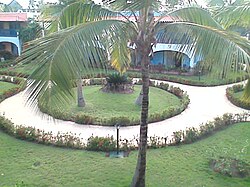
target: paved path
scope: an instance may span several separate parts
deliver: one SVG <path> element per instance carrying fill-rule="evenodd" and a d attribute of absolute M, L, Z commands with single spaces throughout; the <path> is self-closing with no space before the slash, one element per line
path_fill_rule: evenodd
<path fill-rule="evenodd" d="M 158 136 L 171 137 L 174 131 L 185 129 L 188 127 L 198 127 L 202 123 L 211 120 L 217 116 L 221 116 L 225 113 L 237 113 L 246 112 L 246 110 L 241 109 L 231 104 L 227 99 L 225 95 L 225 89 L 229 86 L 205 87 L 197 87 L 189 86 L 173 83 L 168 83 L 171 85 L 177 86 L 187 92 L 191 101 L 188 108 L 178 116 L 159 122 L 149 124 L 148 131 L 149 136 L 157 135 Z M 106 127 L 86 125 L 80 125 L 73 122 L 58 120 L 52 120 L 49 116 L 37 111 L 36 112 L 29 107 L 25 105 L 25 96 L 24 92 L 22 92 L 5 100 L 0 105 L 0 114 L 3 114 L 15 124 L 19 125 L 32 126 L 38 129 L 43 129 L 46 131 L 51 131 L 56 134 L 59 131 L 65 133 L 70 132 L 78 134 L 80 133 L 80 137 L 86 139 L 92 135 L 92 134 L 100 136 L 115 135 L 116 131 L 114 127 Z M 139 130 L 139 126 L 134 126 L 130 127 L 122 127 L 120 130 L 120 134 L 122 138 L 133 138 L 133 136 L 138 136 Z"/>

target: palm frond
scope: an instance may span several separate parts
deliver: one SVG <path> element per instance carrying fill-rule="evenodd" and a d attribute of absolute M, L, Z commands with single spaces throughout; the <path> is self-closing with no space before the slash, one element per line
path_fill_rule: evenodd
<path fill-rule="evenodd" d="M 92 3 L 87 3 L 83 1 L 78 1 L 76 2 L 71 4 L 63 9 L 58 16 L 57 19 L 52 22 L 52 27 L 56 32 L 59 26 L 60 30 L 61 29 L 67 28 L 75 25 L 92 21 L 94 21 L 106 19 L 110 19 L 115 17 L 119 14 L 117 12 L 113 12 L 96 4 Z"/>
<path fill-rule="evenodd" d="M 176 44 L 180 44 L 180 50 L 185 50 L 194 57 L 195 56 L 200 56 L 207 64 L 209 68 L 212 72 L 212 75 L 216 75 L 219 79 L 224 75 L 226 75 L 228 71 L 232 70 L 237 71 L 242 64 L 246 64 L 249 70 L 250 58 L 250 42 L 247 40 L 237 35 L 213 28 L 211 27 L 198 25 L 196 24 L 179 22 L 181 23 L 177 23 L 167 24 L 161 32 L 157 36 L 157 42 L 167 43 L 169 39 L 174 40 Z"/>
<path fill-rule="evenodd" d="M 95 67 L 104 67 L 102 66 L 108 63 L 108 52 L 114 53 L 118 50 L 121 57 L 119 57 L 120 62 L 125 68 L 128 63 L 126 56 L 128 56 L 127 51 L 123 50 L 128 41 L 127 37 L 129 37 L 127 31 L 129 25 L 121 21 L 113 20 L 103 20 L 99 21 L 79 25 L 65 29 L 41 39 L 36 40 L 30 43 L 30 48 L 28 48 L 18 60 L 18 62 L 39 64 L 39 68 L 35 70 L 33 74 L 29 77 L 30 83 L 29 87 L 30 95 L 29 101 L 33 102 L 42 95 L 46 95 L 49 93 L 57 92 L 58 101 L 64 101 L 73 96 L 71 89 L 75 84 L 74 80 L 79 78 L 79 74 L 85 74 L 90 72 Z M 118 46 L 115 42 L 120 41 Z M 126 41 L 125 44 L 121 43 Z"/>
<path fill-rule="evenodd" d="M 131 1 L 123 0 L 117 0 L 113 3 L 112 4 L 112 8 L 119 12 L 123 11 L 127 11 L 132 12 L 130 11 L 137 12 L 138 12 L 143 9 L 149 9 L 149 7 L 155 10 L 159 10 L 158 9 L 160 5 L 160 1 L 156 0 L 129 0 Z"/>
<path fill-rule="evenodd" d="M 250 27 L 250 2 L 246 2 L 240 5 L 234 5 L 222 8 L 219 12 L 219 13 L 215 15 L 215 18 L 226 28 L 231 27 L 229 26 L 235 25 L 247 27 Z"/>
<path fill-rule="evenodd" d="M 222 27 L 212 18 L 210 13 L 207 11 L 201 8 L 197 7 L 185 7 L 187 8 L 182 8 L 174 11 L 168 14 L 168 15 L 172 17 L 172 19 L 179 21 L 188 22 L 197 24 L 202 25 L 213 27 L 220 29 L 222 29 Z"/>

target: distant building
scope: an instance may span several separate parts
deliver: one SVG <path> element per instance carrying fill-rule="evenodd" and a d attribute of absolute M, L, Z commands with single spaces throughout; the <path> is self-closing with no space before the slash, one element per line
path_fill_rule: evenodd
<path fill-rule="evenodd" d="M 19 34 L 20 29 L 26 25 L 28 20 L 27 18 L 27 14 L 26 13 L 8 12 L 0 12 L 0 50 L 3 51 L 8 51 L 14 55 L 18 56 L 19 55 L 21 54 L 21 50 L 22 42 L 20 41 Z"/>
<path fill-rule="evenodd" d="M 10 10 L 8 11 L 15 12 L 22 8 L 22 7 L 16 0 L 12 0 L 8 5 L 8 6 Z"/>

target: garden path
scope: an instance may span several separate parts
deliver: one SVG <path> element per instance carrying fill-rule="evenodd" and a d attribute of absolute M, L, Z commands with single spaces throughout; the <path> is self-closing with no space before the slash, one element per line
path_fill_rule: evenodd
<path fill-rule="evenodd" d="M 221 116 L 225 113 L 241 113 L 246 111 L 231 104 L 227 99 L 225 95 L 225 90 L 230 85 L 211 87 L 197 87 L 167 82 L 171 85 L 179 87 L 188 93 L 190 99 L 190 103 L 187 109 L 179 115 L 163 121 L 149 124 L 148 129 L 148 136 L 152 136 L 171 137 L 174 131 L 180 130 L 184 130 L 188 127 L 197 127 L 202 123 L 212 120 L 216 117 Z M 34 126 L 35 128 L 56 134 L 59 132 L 65 133 L 70 132 L 75 133 L 85 140 L 93 134 L 95 136 L 99 136 L 116 135 L 116 129 L 113 127 L 108 127 L 89 125 L 80 125 L 69 121 L 55 120 L 50 117 L 49 116 L 38 111 L 34 111 L 34 109 L 29 106 L 25 105 L 25 93 L 22 92 L 5 100 L 0 104 L 0 115 L 4 115 L 16 125 Z M 131 126 L 129 127 L 124 127 L 120 128 L 120 132 L 121 138 L 126 138 L 131 139 L 139 134 L 139 126 Z"/>

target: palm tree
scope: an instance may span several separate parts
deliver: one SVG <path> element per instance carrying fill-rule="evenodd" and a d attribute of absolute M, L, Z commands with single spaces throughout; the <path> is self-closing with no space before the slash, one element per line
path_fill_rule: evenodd
<path fill-rule="evenodd" d="M 90 3 L 77 2 L 72 4 L 64 9 L 59 17 L 58 22 L 61 25 L 75 25 L 37 40 L 30 43 L 31 47 L 20 57 L 19 62 L 28 63 L 33 59 L 35 59 L 34 63 L 40 64 L 38 69 L 28 78 L 31 79 L 29 87 L 30 93 L 30 101 L 34 101 L 38 97 L 42 96 L 47 98 L 43 102 L 50 102 L 50 96 L 57 92 L 56 99 L 60 102 L 65 102 L 73 95 L 71 90 L 79 72 L 85 73 L 92 69 L 94 62 L 99 67 L 108 62 L 117 69 L 124 71 L 129 65 L 129 56 L 128 41 L 130 41 L 130 45 L 135 46 L 136 53 L 140 58 L 142 81 L 142 94 L 143 96 L 141 108 L 140 137 L 138 157 L 137 164 L 131 186 L 145 186 L 146 160 L 149 98 L 148 99 L 149 85 L 149 71 L 150 59 L 153 55 L 152 48 L 156 43 L 163 43 L 169 41 L 170 38 L 183 45 L 179 50 L 187 50 L 194 55 L 200 55 L 209 63 L 209 67 L 214 74 L 218 75 L 230 71 L 233 63 L 237 69 L 238 64 L 243 63 L 249 64 L 250 60 L 249 41 L 238 37 L 238 36 L 225 31 L 212 19 L 207 11 L 196 7 L 187 7 L 169 12 L 159 17 L 154 17 L 154 12 L 160 6 L 160 2 L 153 0 L 135 0 L 129 1 L 117 0 L 111 5 L 115 11 Z M 162 23 L 161 20 L 164 16 L 168 16 L 173 19 L 173 23 Z M 112 56 L 110 62 L 108 56 Z M 136 21 L 129 21 L 133 18 Z"/>
<path fill-rule="evenodd" d="M 250 28 L 250 15 L 249 17 L 250 11 L 250 2 L 246 0 L 238 0 L 234 1 L 230 1 L 229 3 L 217 8 L 217 9 L 214 16 L 217 21 L 224 26 L 225 29 L 229 28 L 229 27 L 234 25 L 241 26 L 245 27 Z"/>
<path fill-rule="evenodd" d="M 41 19 L 46 22 L 47 22 L 51 23 L 48 28 L 49 28 L 49 33 L 55 32 L 61 29 L 64 29 L 78 24 L 81 23 L 81 20 L 77 20 L 77 22 L 73 22 L 62 25 L 60 23 L 58 17 L 59 19 L 59 16 L 66 7 L 74 3 L 78 2 L 85 3 L 83 2 L 88 2 L 92 3 L 92 1 L 90 0 L 60 0 L 58 4 L 51 4 L 45 5 L 42 9 Z M 81 75 L 79 73 L 78 77 L 79 76 L 76 84 L 77 86 L 77 106 L 80 107 L 84 107 L 86 103 L 85 102 L 84 96 L 83 93 L 83 84 Z"/>

